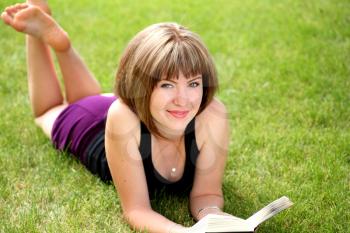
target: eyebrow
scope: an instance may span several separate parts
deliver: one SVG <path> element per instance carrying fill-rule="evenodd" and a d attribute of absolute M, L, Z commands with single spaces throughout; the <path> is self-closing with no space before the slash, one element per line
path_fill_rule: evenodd
<path fill-rule="evenodd" d="M 197 76 L 189 80 L 188 82 L 191 82 L 198 79 L 202 79 L 202 75 L 197 75 Z"/>
<path fill-rule="evenodd" d="M 202 79 L 202 75 L 198 75 L 193 78 L 187 81 L 187 83 L 193 82 L 194 81 L 198 79 Z M 172 80 L 173 79 L 168 79 L 170 80 L 163 80 L 161 81 L 166 81 L 174 83 L 178 83 L 177 82 Z"/>

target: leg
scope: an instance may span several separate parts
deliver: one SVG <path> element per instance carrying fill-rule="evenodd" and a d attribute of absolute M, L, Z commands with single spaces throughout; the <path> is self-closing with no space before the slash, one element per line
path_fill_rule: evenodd
<path fill-rule="evenodd" d="M 55 50 L 62 74 L 64 82 L 66 98 L 67 102 L 70 103 L 74 102 L 82 98 L 87 96 L 99 94 L 101 91 L 99 84 L 83 61 L 73 48 L 71 46 L 67 34 L 56 24 L 56 28 L 60 29 L 51 30 L 51 33 L 47 33 L 47 37 L 53 34 L 53 36 L 60 39 L 56 41 L 47 39 L 46 40 L 50 46 Z M 50 10 L 46 1 L 44 0 L 29 0 L 29 3 L 38 6 L 45 12 L 50 14 Z M 52 33 L 53 30 L 56 33 Z"/>
<path fill-rule="evenodd" d="M 73 102 L 83 97 L 100 93 L 100 86 L 78 55 L 71 46 L 68 36 L 64 30 L 57 24 L 51 16 L 33 4 L 34 0 L 33 0 L 26 4 L 17 4 L 11 7 L 8 7 L 2 15 L 4 21 L 18 31 L 23 32 L 36 38 L 53 48 L 55 50 L 62 73 L 66 90 L 66 98 L 69 103 Z M 41 6 L 47 3 L 44 1 L 36 0 L 34 4 L 39 4 L 41 1 Z"/>
<path fill-rule="evenodd" d="M 31 35 L 26 36 L 27 59 L 28 77 L 29 95 L 31 102 L 33 112 L 35 117 L 41 116 L 43 114 L 52 107 L 63 103 L 63 98 L 54 68 L 54 67 L 48 46 L 44 44 L 41 40 Z M 26 31 L 24 23 L 26 23 L 25 19 L 28 18 L 29 13 L 33 14 L 34 12 L 28 10 L 28 4 L 16 4 L 5 9 L 5 10 L 1 16 L 4 21 L 18 31 Z"/>
<path fill-rule="evenodd" d="M 51 29 L 50 33 L 46 33 L 46 36 L 41 36 L 44 40 L 46 39 L 47 43 L 55 50 L 62 74 L 64 82 L 66 98 L 67 102 L 70 103 L 74 102 L 84 97 L 97 94 L 101 92 L 99 84 L 82 60 L 76 52 L 71 46 L 67 34 L 60 27 L 56 22 L 54 22 L 55 28 L 54 30 Z M 30 3 L 34 5 L 39 6 L 42 10 L 48 14 L 50 14 L 50 10 L 46 1 L 44 0 L 29 0 Z M 51 39 L 50 35 L 56 38 L 60 38 L 57 40 Z M 46 19 L 46 21 L 54 21 L 51 17 L 50 19 Z"/>
<path fill-rule="evenodd" d="M 55 120 L 60 113 L 67 105 L 63 105 L 63 98 L 60 87 L 54 67 L 52 57 L 48 46 L 41 40 L 29 34 L 26 37 L 27 61 L 29 95 L 36 124 L 42 128 L 45 134 L 51 138 L 51 131 Z M 1 17 L 4 21 L 15 29 L 19 31 L 23 30 L 23 23 L 28 15 L 21 13 L 21 11 L 27 9 L 29 5 L 23 4 L 18 4 L 7 8 L 2 14 Z M 48 7 L 44 2 L 36 0 L 36 2 L 41 4 L 46 13 L 50 13 Z"/>
<path fill-rule="evenodd" d="M 56 31 L 53 36 L 61 39 L 56 42 L 52 40 L 54 43 L 47 42 L 55 50 L 62 74 L 64 82 L 66 98 L 67 102 L 70 103 L 74 102 L 84 97 L 97 94 L 101 92 L 99 84 L 83 61 L 73 48 L 71 46 L 67 35 L 56 23 L 56 28 L 59 28 L 60 30 L 55 29 L 51 31 L 48 35 L 53 34 L 52 31 Z M 46 1 L 44 0 L 29 0 L 30 3 L 38 6 L 46 13 L 50 14 L 50 10 Z"/>
<path fill-rule="evenodd" d="M 32 108 L 34 112 L 35 117 L 41 116 L 47 111 L 53 107 L 62 104 L 64 99 L 62 95 L 58 80 L 57 79 L 52 59 L 49 49 L 43 42 L 31 36 L 26 36 L 27 58 L 28 82 L 30 99 L 32 104 Z"/>
<path fill-rule="evenodd" d="M 101 93 L 100 85 L 86 66 L 74 49 L 71 46 L 68 50 L 64 51 L 56 51 L 57 60 L 58 60 L 64 81 L 66 97 L 68 103 L 74 102 L 84 97 L 99 94 Z"/>
<path fill-rule="evenodd" d="M 28 34 L 27 38 L 28 62 L 29 90 L 34 113 L 36 118 L 36 123 L 43 128 L 44 132 L 50 136 L 53 123 L 56 118 L 67 105 L 62 105 L 63 99 L 50 54 L 47 45 L 51 46 L 56 52 L 64 78 L 67 94 L 68 102 L 73 102 L 83 97 L 100 93 L 100 88 L 98 84 L 79 57 L 70 46 L 70 42 L 67 35 L 49 15 L 49 9 L 45 0 L 29 0 L 27 4 L 17 4 L 8 8 L 2 13 L 1 17 L 5 23 L 11 26 L 16 30 Z M 47 11 L 44 14 L 43 10 Z"/>

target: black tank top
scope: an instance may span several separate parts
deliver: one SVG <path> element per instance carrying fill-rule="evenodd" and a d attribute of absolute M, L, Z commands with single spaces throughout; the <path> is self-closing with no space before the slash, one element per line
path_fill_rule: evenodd
<path fill-rule="evenodd" d="M 140 145 L 139 150 L 142 157 L 145 175 L 146 175 L 148 190 L 150 198 L 154 197 L 154 194 L 159 191 L 163 191 L 173 193 L 184 194 L 188 194 L 192 188 L 194 179 L 195 167 L 197 159 L 199 152 L 196 141 L 195 132 L 195 117 L 187 126 L 185 130 L 185 136 L 184 140 L 186 157 L 184 170 L 183 175 L 179 180 L 175 182 L 171 182 L 166 179 L 162 176 L 158 172 L 153 165 L 152 159 L 151 142 L 151 136 L 146 126 L 141 122 L 141 134 Z"/>

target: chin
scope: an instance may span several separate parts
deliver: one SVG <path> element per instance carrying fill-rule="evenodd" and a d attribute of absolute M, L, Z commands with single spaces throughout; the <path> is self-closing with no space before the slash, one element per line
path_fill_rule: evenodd
<path fill-rule="evenodd" d="M 184 132 L 187 126 L 187 124 L 181 124 L 176 125 L 173 125 L 169 126 L 169 130 L 174 131 L 172 132 L 180 133 Z"/>
<path fill-rule="evenodd" d="M 181 119 L 172 119 L 168 120 L 167 128 L 170 130 L 178 132 L 184 132 L 187 126 L 193 118 L 194 117 L 187 117 L 189 118 Z"/>

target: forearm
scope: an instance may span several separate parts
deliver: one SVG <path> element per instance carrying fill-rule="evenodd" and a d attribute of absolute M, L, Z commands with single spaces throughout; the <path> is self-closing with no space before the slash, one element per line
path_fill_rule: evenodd
<path fill-rule="evenodd" d="M 191 213 L 192 215 L 197 221 L 209 214 L 226 214 L 222 211 L 224 204 L 223 195 L 211 194 L 206 194 L 208 195 L 193 196 L 191 197 L 190 206 Z"/>
<path fill-rule="evenodd" d="M 187 228 L 184 227 L 171 221 L 158 213 L 152 210 L 146 210 L 148 209 L 144 210 L 135 210 L 131 211 L 127 214 L 124 215 L 127 221 L 133 229 L 138 230 L 147 230 L 147 232 L 154 233 L 178 233 L 185 232 Z"/>

